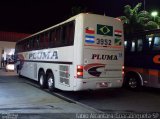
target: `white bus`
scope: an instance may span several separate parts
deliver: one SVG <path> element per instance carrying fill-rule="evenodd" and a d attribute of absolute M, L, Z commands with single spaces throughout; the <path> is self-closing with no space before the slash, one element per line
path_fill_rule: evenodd
<path fill-rule="evenodd" d="M 32 35 L 17 42 L 16 45 L 15 54 L 17 58 L 16 65 L 17 73 L 21 76 L 27 77 L 34 80 L 38 81 L 41 88 L 47 88 L 52 92 L 55 88 L 68 91 L 91 90 L 101 89 L 108 88 L 114 88 L 121 87 L 123 82 L 123 74 L 124 54 L 124 50 L 123 41 L 124 43 L 123 27 L 122 22 L 118 20 L 110 17 L 98 15 L 93 14 L 81 13 L 61 23 L 39 32 Z"/>

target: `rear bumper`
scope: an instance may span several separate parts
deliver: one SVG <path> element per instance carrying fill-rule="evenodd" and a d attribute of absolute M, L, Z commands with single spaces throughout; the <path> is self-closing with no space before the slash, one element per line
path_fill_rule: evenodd
<path fill-rule="evenodd" d="M 74 87 L 74 91 L 85 90 L 97 90 L 101 89 L 114 88 L 118 88 L 122 87 L 123 82 L 122 78 L 113 78 L 105 79 L 107 78 L 103 78 L 101 79 L 75 79 L 76 81 L 76 86 Z M 100 85 L 104 83 L 108 85 L 106 87 L 106 85 L 104 86 Z"/>

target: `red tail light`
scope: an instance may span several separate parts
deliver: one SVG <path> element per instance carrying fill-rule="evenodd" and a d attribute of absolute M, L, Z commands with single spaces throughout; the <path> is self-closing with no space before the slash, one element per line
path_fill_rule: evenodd
<path fill-rule="evenodd" d="M 81 65 L 77 65 L 77 78 L 82 78 L 83 76 L 83 66 Z"/>
<path fill-rule="evenodd" d="M 122 74 L 124 78 L 124 68 L 126 67 L 122 66 Z"/>

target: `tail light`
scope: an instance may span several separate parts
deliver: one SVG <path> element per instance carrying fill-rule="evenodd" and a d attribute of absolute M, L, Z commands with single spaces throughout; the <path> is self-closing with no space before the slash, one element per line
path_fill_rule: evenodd
<path fill-rule="evenodd" d="M 122 66 L 122 75 L 124 78 L 124 68 L 126 67 Z"/>
<path fill-rule="evenodd" d="M 81 65 L 77 65 L 77 78 L 82 78 L 83 76 L 83 66 Z"/>

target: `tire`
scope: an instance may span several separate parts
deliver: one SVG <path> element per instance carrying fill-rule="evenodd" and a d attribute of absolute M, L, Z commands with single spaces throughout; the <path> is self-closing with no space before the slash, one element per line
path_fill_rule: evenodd
<path fill-rule="evenodd" d="M 139 90 L 141 86 L 140 79 L 136 74 L 131 74 L 127 76 L 126 75 L 125 82 L 125 87 L 131 90 L 135 90 L 133 91 Z"/>
<path fill-rule="evenodd" d="M 44 71 L 40 71 L 38 77 L 39 84 L 40 88 L 44 89 L 47 88 L 47 82 L 46 77 Z"/>
<path fill-rule="evenodd" d="M 54 78 L 53 73 L 49 72 L 51 73 L 48 73 L 47 80 L 47 84 L 49 91 L 55 91 L 56 90 L 55 87 L 55 82 Z"/>

